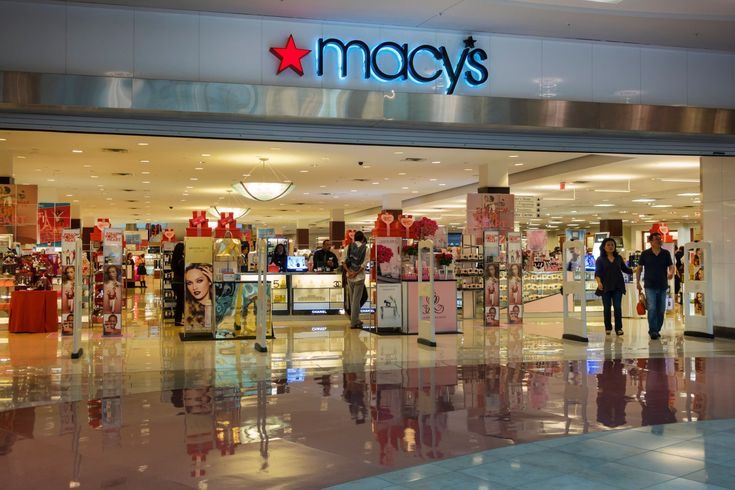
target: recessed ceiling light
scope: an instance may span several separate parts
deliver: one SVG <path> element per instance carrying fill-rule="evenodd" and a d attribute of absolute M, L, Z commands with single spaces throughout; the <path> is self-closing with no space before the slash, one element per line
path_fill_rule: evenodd
<path fill-rule="evenodd" d="M 419 192 L 416 190 L 410 192 L 413 194 L 417 194 Z"/>
<path fill-rule="evenodd" d="M 78 203 L 79 201 L 79 199 L 74 199 L 73 202 Z"/>
<path fill-rule="evenodd" d="M 303 195 L 308 195 L 311 193 L 307 192 L 304 192 Z"/>
<path fill-rule="evenodd" d="M 400 155 L 404 153 L 403 151 L 395 151 L 394 154 L 396 155 Z"/>
<path fill-rule="evenodd" d="M 324 185 L 321 185 L 318 187 L 322 188 L 326 188 L 328 186 Z"/>
<path fill-rule="evenodd" d="M 55 179 L 47 179 L 48 182 L 55 182 Z"/>
<path fill-rule="evenodd" d="M 406 187 L 403 187 L 400 189 L 404 190 L 408 190 L 410 188 Z"/>
<path fill-rule="evenodd" d="M 669 178 L 659 178 L 658 180 L 662 182 L 677 183 L 699 183 L 699 179 Z"/>
<path fill-rule="evenodd" d="M 139 146 L 147 146 L 150 144 L 146 142 L 140 142 L 136 144 Z"/>
<path fill-rule="evenodd" d="M 78 149 L 74 149 L 73 148 L 72 153 L 78 153 L 76 154 L 83 153 L 83 150 Z"/>
<path fill-rule="evenodd" d="M 194 177 L 190 178 L 190 181 L 198 181 L 198 178 Z"/>
<path fill-rule="evenodd" d="M 107 197 L 106 200 L 111 200 L 114 198 L 110 197 Z"/>
<path fill-rule="evenodd" d="M 631 201 L 633 202 L 642 203 L 646 203 L 655 202 L 656 200 L 657 199 L 649 198 L 638 198 L 640 199 L 635 199 Z"/>
<path fill-rule="evenodd" d="M 150 181 L 142 181 L 143 184 L 150 184 Z"/>
<path fill-rule="evenodd" d="M 301 170 L 298 172 L 303 173 L 307 173 L 310 171 L 308 170 Z"/>
<path fill-rule="evenodd" d="M 140 163 L 150 163 L 150 160 L 139 160 Z"/>
<path fill-rule="evenodd" d="M 440 183 L 437 185 L 441 186 L 445 186 L 448 184 L 444 183 Z"/>
<path fill-rule="evenodd" d="M 378 185 L 381 183 L 379 182 L 372 182 L 372 185 Z"/>
<path fill-rule="evenodd" d="M 684 197 L 695 197 L 700 195 L 700 193 L 696 192 L 689 192 L 687 193 L 681 193 L 677 194 L 677 196 Z"/>
<path fill-rule="evenodd" d="M 442 162 L 440 161 L 433 161 L 430 163 L 435 164 L 439 164 Z"/>
<path fill-rule="evenodd" d="M 437 181 L 439 179 L 433 178 L 431 178 L 430 181 L 433 182 Z"/>
<path fill-rule="evenodd" d="M 655 204 L 651 206 L 654 208 L 669 208 L 673 206 L 670 204 Z"/>
<path fill-rule="evenodd" d="M 73 197 L 73 194 L 66 194 L 65 197 Z"/>
<path fill-rule="evenodd" d="M 91 175 L 90 178 L 95 179 L 99 177 L 100 176 L 95 175 Z"/>
<path fill-rule="evenodd" d="M 357 192 L 357 190 L 353 189 L 349 192 Z"/>
<path fill-rule="evenodd" d="M 473 171 L 473 169 L 471 168 L 465 168 L 464 171 Z"/>
<path fill-rule="evenodd" d="M 208 153 L 202 153 L 201 156 L 204 157 L 209 157 L 212 155 Z"/>
<path fill-rule="evenodd" d="M 367 168 L 371 168 L 371 166 L 369 165 L 363 165 L 362 168 L 367 169 Z"/>
<path fill-rule="evenodd" d="M 151 173 L 148 171 L 144 171 L 140 173 L 143 175 L 148 175 Z"/>
<path fill-rule="evenodd" d="M 593 206 L 598 207 L 613 207 L 614 205 L 615 204 L 607 203 L 603 203 L 599 204 L 596 204 Z"/>
<path fill-rule="evenodd" d="M 26 159 L 26 156 L 20 155 L 16 157 L 19 159 Z"/>
<path fill-rule="evenodd" d="M 6 138 L 0 138 L 0 141 L 4 142 L 7 141 Z"/>
<path fill-rule="evenodd" d="M 526 164 L 523 163 L 515 163 L 514 166 L 522 166 Z"/>
<path fill-rule="evenodd" d="M 191 186 L 186 186 L 186 189 L 192 189 L 195 187 Z"/>
<path fill-rule="evenodd" d="M 203 167 L 195 167 L 195 170 L 199 171 L 203 170 Z"/>
<path fill-rule="evenodd" d="M 273 151 L 279 151 L 282 149 L 279 147 L 271 147 L 270 150 Z"/>
<path fill-rule="evenodd" d="M 509 155 L 508 158 L 518 158 L 518 155 Z"/>
<path fill-rule="evenodd" d="M 86 168 L 90 168 L 93 166 L 90 164 L 84 164 L 83 167 Z"/>

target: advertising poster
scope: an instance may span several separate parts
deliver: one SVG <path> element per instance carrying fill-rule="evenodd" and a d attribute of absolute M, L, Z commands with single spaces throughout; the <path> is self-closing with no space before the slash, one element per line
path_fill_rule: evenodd
<path fill-rule="evenodd" d="M 519 324 L 523 322 L 523 294 L 522 271 L 522 256 L 521 235 L 517 232 L 510 232 L 507 236 L 507 270 L 508 292 L 508 322 L 511 324 Z"/>
<path fill-rule="evenodd" d="M 63 230 L 71 226 L 71 205 L 68 203 L 39 203 L 37 212 L 38 216 L 37 224 L 38 226 L 38 243 L 54 244 L 56 246 L 61 246 L 61 234 Z"/>
<path fill-rule="evenodd" d="M 2 184 L 0 188 L 0 234 L 12 234 L 15 241 L 24 244 L 36 244 L 38 239 L 37 226 L 37 185 L 24 185 Z"/>
<path fill-rule="evenodd" d="M 705 281 L 704 252 L 702 248 L 695 248 L 689 255 L 689 281 Z"/>
<path fill-rule="evenodd" d="M 213 257 L 213 240 L 209 237 L 185 237 L 185 253 L 186 263 L 184 280 L 185 288 L 184 331 L 186 335 L 208 334 L 213 335 L 216 327 L 214 306 Z"/>
<path fill-rule="evenodd" d="M 72 335 L 73 331 L 75 290 L 74 286 L 76 251 L 76 239 L 80 237 L 80 230 L 76 229 L 72 230 L 67 229 L 62 232 L 61 273 L 62 280 L 61 291 L 61 313 L 62 335 Z"/>
<path fill-rule="evenodd" d="M 483 244 L 485 266 L 484 275 L 485 299 L 484 313 L 486 326 L 500 326 L 500 235 L 498 231 L 494 230 L 484 231 Z"/>
<path fill-rule="evenodd" d="M 104 228 L 103 233 L 103 263 L 102 267 L 103 277 L 103 299 L 102 312 L 103 332 L 104 336 L 120 336 L 122 332 L 122 303 L 124 299 L 123 294 L 122 252 L 123 246 L 123 230 L 115 228 Z"/>
<path fill-rule="evenodd" d="M 433 297 L 423 296 L 419 299 L 418 290 L 418 282 L 408 282 L 408 290 L 407 311 L 413 312 L 417 310 L 419 300 L 421 301 L 421 318 L 427 322 L 430 320 L 430 308 L 434 308 L 436 332 L 452 332 L 457 330 L 457 313 L 456 286 L 450 281 L 438 281 L 434 283 L 434 292 Z M 408 314 L 408 333 L 419 333 L 419 323 L 417 315 L 413 314 Z"/>
<path fill-rule="evenodd" d="M 376 237 L 375 241 L 377 272 L 377 284 L 390 283 L 400 283 L 401 261 L 400 251 L 401 249 L 401 238 L 397 237 Z"/>
<path fill-rule="evenodd" d="M 529 230 L 526 232 L 527 240 L 527 249 L 533 252 L 542 253 L 546 251 L 547 247 L 548 238 L 548 234 L 546 230 Z"/>
<path fill-rule="evenodd" d="M 467 226 L 469 233 L 477 237 L 482 236 L 483 231 L 489 229 L 494 229 L 502 232 L 512 231 L 514 228 L 514 221 L 515 217 L 514 212 L 514 196 L 511 194 L 481 194 L 475 193 L 467 195 Z"/>
<path fill-rule="evenodd" d="M 376 308 L 377 324 L 377 328 L 398 329 L 402 327 L 402 293 L 400 283 L 384 283 L 377 286 L 377 303 Z"/>
<path fill-rule="evenodd" d="M 235 283 L 230 281 L 229 283 L 216 283 L 215 287 L 216 305 L 216 314 L 217 330 L 216 334 L 218 338 L 237 337 L 245 337 L 256 338 L 256 319 L 258 310 L 257 301 L 258 286 L 256 282 Z M 272 315 L 266 314 L 266 331 L 268 336 L 273 337 L 272 324 Z M 269 282 L 266 287 L 269 299 L 272 286 Z"/>

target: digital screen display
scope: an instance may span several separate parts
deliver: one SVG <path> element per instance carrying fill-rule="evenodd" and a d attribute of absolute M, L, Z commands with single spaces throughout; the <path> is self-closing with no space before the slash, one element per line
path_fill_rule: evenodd
<path fill-rule="evenodd" d="M 302 256 L 287 256 L 287 271 L 307 271 L 306 257 Z"/>
<path fill-rule="evenodd" d="M 454 246 L 461 246 L 462 242 L 462 233 L 460 232 L 452 232 L 448 233 L 448 238 L 447 245 L 451 247 Z"/>

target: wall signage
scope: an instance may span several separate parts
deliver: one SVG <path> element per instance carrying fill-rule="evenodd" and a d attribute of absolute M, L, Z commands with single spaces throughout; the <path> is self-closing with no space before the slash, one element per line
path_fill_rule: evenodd
<path fill-rule="evenodd" d="M 445 46 L 436 47 L 428 44 L 412 46 L 406 43 L 401 44 L 391 41 L 383 42 L 371 47 L 366 42 L 359 40 L 344 41 L 337 38 L 318 38 L 314 52 L 316 76 L 321 77 L 331 68 L 325 66 L 324 56 L 327 49 L 337 50 L 337 72 L 341 79 L 347 78 L 350 71 L 348 64 L 348 51 L 353 50 L 362 53 L 362 62 L 360 67 L 351 69 L 367 80 L 373 78 L 385 82 L 409 80 L 418 84 L 431 83 L 443 76 L 447 79 L 446 90 L 447 96 L 453 94 L 459 81 L 463 80 L 470 86 L 478 86 L 487 82 L 489 75 L 488 69 L 483 63 L 488 57 L 484 49 L 475 47 L 476 40 L 471 35 L 463 40 L 464 48 L 454 57 Z M 304 75 L 302 60 L 313 51 L 298 46 L 290 34 L 284 47 L 271 47 L 270 51 L 279 61 L 277 75 L 290 68 L 300 76 Z M 428 71 L 417 69 L 417 63 L 420 59 L 429 60 L 434 63 L 434 68 Z M 398 62 L 397 67 L 387 68 L 385 59 L 389 56 L 394 57 Z"/>

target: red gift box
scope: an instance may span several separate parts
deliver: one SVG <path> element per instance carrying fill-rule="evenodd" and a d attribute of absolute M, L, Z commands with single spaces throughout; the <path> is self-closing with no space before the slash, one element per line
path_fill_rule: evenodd
<path fill-rule="evenodd" d="M 205 228 L 201 227 L 196 228 L 188 227 L 186 229 L 186 236 L 191 237 L 212 237 L 212 229 L 208 227 Z"/>

